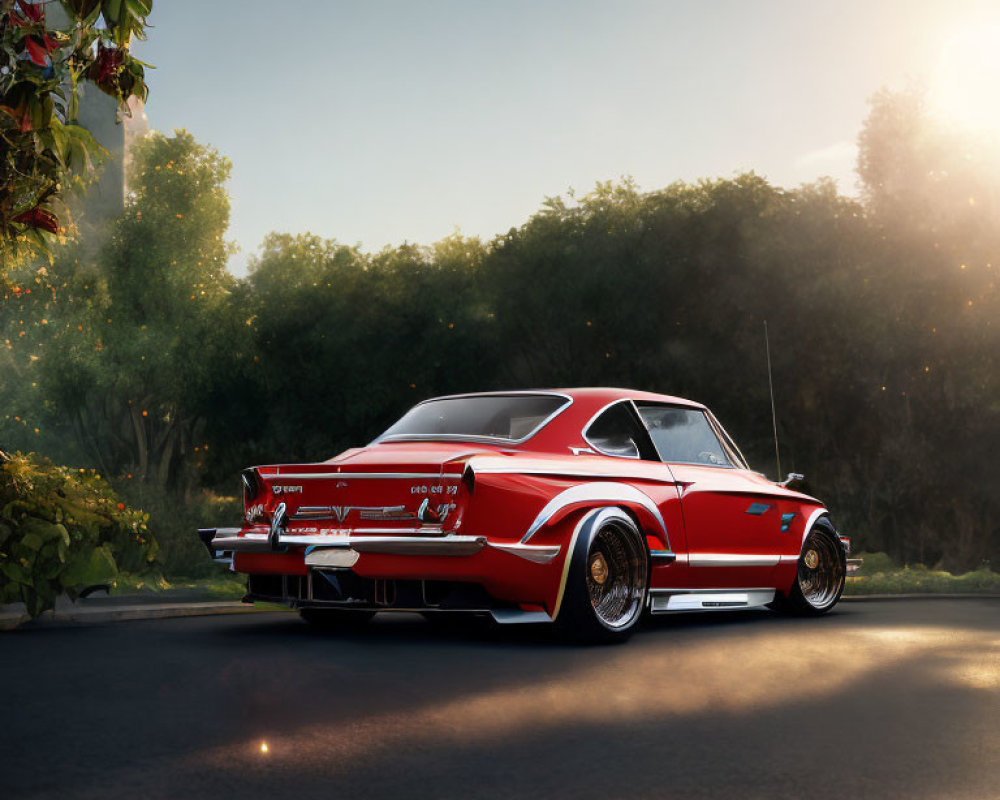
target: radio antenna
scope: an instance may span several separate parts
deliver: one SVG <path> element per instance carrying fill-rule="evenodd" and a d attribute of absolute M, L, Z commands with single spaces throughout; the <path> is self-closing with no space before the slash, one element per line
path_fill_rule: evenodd
<path fill-rule="evenodd" d="M 776 480 L 781 481 L 781 476 L 780 455 L 778 437 L 773 384 L 771 360 L 769 346 L 768 328 L 766 320 L 764 320 L 765 348 L 766 352 L 769 388 L 775 449 L 777 476 Z"/>

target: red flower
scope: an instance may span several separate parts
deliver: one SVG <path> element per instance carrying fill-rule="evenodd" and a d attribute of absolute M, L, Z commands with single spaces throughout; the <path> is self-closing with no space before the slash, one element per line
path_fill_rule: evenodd
<path fill-rule="evenodd" d="M 112 93 L 116 91 L 117 81 L 124 59 L 124 53 L 118 48 L 106 48 L 99 43 L 97 56 L 88 73 L 89 78 L 105 92 Z"/>
<path fill-rule="evenodd" d="M 39 43 L 36 37 L 32 36 L 25 37 L 25 44 L 27 52 L 31 61 L 37 65 L 42 67 L 46 66 L 47 58 L 49 51 L 44 44 Z"/>
<path fill-rule="evenodd" d="M 117 502 L 117 509 L 121 511 L 125 509 L 125 505 L 121 502 Z"/>
<path fill-rule="evenodd" d="M 58 218 L 50 212 L 44 209 L 36 207 L 15 217 L 14 221 L 33 227 L 43 229 L 53 233 L 57 233 L 59 228 Z"/>

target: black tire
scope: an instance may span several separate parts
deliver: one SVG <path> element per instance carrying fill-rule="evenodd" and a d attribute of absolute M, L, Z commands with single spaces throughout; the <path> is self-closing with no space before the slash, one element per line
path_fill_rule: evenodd
<path fill-rule="evenodd" d="M 371 611 L 318 608 L 302 608 L 299 612 L 301 618 L 315 628 L 326 630 L 355 630 L 365 627 L 376 613 Z"/>
<path fill-rule="evenodd" d="M 796 578 L 789 593 L 776 599 L 772 606 L 777 610 L 801 616 L 816 616 L 826 613 L 836 605 L 843 593 L 846 576 L 846 552 L 831 522 L 824 516 L 814 523 L 805 539 L 799 559 Z"/>
<path fill-rule="evenodd" d="M 641 618 L 645 603 L 649 577 L 649 555 L 645 540 L 632 518 L 618 508 L 602 508 L 589 512 L 582 522 L 572 551 L 561 604 L 555 622 L 559 634 L 574 641 L 611 643 L 624 641 L 633 633 Z"/>

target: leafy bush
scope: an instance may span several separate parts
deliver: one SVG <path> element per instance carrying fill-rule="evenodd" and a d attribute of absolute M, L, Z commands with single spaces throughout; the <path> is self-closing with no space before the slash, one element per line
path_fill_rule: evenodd
<path fill-rule="evenodd" d="M 197 528 L 233 525 L 238 525 L 242 517 L 242 498 L 234 496 L 221 496 L 209 491 L 185 493 L 151 488 L 140 484 L 133 486 L 120 486 L 125 502 L 140 506 L 148 515 L 148 526 L 159 544 L 157 562 L 169 582 L 180 577 L 210 577 L 220 575 L 219 565 L 211 561 L 207 551 L 196 534 Z"/>
<path fill-rule="evenodd" d="M 883 552 L 861 552 L 851 555 L 852 558 L 857 558 L 862 560 L 862 565 L 859 574 L 866 576 L 898 570 L 899 566 L 895 563 L 889 555 Z"/>
<path fill-rule="evenodd" d="M 1000 593 L 1000 575 L 984 565 L 980 569 L 958 575 L 942 570 L 932 569 L 920 564 L 899 567 L 884 553 L 859 553 L 858 557 L 863 559 L 862 567 L 856 575 L 847 579 L 846 594 L 853 595 L 880 594 L 917 594 L 921 593 L 948 594 Z"/>
<path fill-rule="evenodd" d="M 113 581 L 121 571 L 141 575 L 155 573 L 158 545 L 147 529 L 148 515 L 122 504 L 106 482 L 93 470 L 76 470 L 55 465 L 47 458 L 33 454 L 5 454 L 0 451 L 0 603 L 23 601 L 32 618 L 53 607 L 57 596 L 63 592 L 74 598 L 85 586 Z"/>

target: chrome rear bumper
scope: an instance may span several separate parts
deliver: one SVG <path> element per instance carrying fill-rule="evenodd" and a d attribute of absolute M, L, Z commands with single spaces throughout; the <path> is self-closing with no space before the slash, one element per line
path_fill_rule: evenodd
<path fill-rule="evenodd" d="M 283 534 L 279 531 L 273 538 L 268 533 L 251 533 L 240 535 L 240 528 L 221 528 L 217 529 L 199 529 L 199 535 L 215 561 L 230 563 L 234 552 L 260 553 L 285 551 L 289 546 L 302 546 L 309 549 L 330 548 L 349 550 L 359 553 L 403 555 L 450 556 L 455 557 L 475 555 L 487 545 L 535 563 L 544 564 L 551 562 L 560 552 L 560 545 L 527 545 L 516 543 L 489 543 L 485 537 L 453 534 L 419 535 L 391 535 L 349 534 L 341 536 Z"/>

